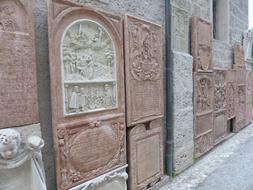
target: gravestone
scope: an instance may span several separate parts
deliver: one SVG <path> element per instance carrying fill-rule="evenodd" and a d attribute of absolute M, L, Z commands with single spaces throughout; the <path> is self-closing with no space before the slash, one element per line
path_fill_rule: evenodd
<path fill-rule="evenodd" d="M 1 0 L 0 3 L 0 87 L 1 91 L 0 96 L 0 128 L 20 126 L 39 123 L 37 95 L 36 65 L 35 54 L 33 19 L 33 1 L 27 0 Z"/>
<path fill-rule="evenodd" d="M 164 105 L 163 96 L 164 92 L 163 88 L 162 55 L 162 44 L 161 40 L 162 36 L 162 29 L 160 25 L 131 16 L 127 15 L 125 18 L 125 60 L 127 111 L 127 123 L 128 131 L 127 136 L 128 140 L 129 182 L 130 189 L 144 189 L 156 183 L 163 175 L 163 126 L 162 121 Z"/>
<path fill-rule="evenodd" d="M 113 189 L 118 178 L 111 178 L 109 172 L 120 173 L 122 182 L 119 183 L 118 190 L 126 190 L 126 155 L 125 132 L 124 77 L 123 54 L 123 22 L 120 16 L 108 14 L 88 7 L 79 5 L 79 3 L 68 1 L 49 1 L 49 14 L 48 18 L 49 25 L 50 59 L 51 83 L 52 90 L 53 128 L 56 157 L 57 189 L 62 190 L 73 188 L 78 189 L 101 189 L 100 185 L 93 184 L 100 184 L 107 178 L 113 179 L 105 185 L 108 189 Z M 120 172 L 116 169 L 124 167 Z"/>

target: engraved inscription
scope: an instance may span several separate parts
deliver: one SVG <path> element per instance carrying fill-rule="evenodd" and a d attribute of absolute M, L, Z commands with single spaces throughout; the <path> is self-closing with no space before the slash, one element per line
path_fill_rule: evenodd
<path fill-rule="evenodd" d="M 64 86 L 64 98 L 65 114 L 68 115 L 79 113 L 83 113 L 114 108 L 117 107 L 117 101 L 116 70 L 116 57 L 114 44 L 109 34 L 104 27 L 95 21 L 82 19 L 74 22 L 67 27 L 63 35 L 61 45 L 62 74 Z"/>

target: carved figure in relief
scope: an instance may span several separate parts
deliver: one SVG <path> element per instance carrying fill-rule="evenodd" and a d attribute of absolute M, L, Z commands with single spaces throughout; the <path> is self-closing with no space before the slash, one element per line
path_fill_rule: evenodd
<path fill-rule="evenodd" d="M 217 110 L 221 109 L 225 109 L 226 105 L 226 89 L 225 76 L 224 72 L 216 71 L 215 80 L 215 89 L 214 93 L 215 105 L 215 109 Z"/>
<path fill-rule="evenodd" d="M 203 78 L 199 80 L 198 90 L 197 103 L 199 112 L 200 111 L 204 111 L 208 109 L 211 105 L 211 103 L 209 97 L 209 91 L 210 81 L 208 79 L 204 78 Z"/>
<path fill-rule="evenodd" d="M 1 6 L 0 7 L 0 30 L 11 32 L 13 32 L 17 30 L 18 29 L 16 20 L 15 19 L 15 7 L 10 4 L 5 4 Z"/>
<path fill-rule="evenodd" d="M 0 134 L 0 156 L 4 159 L 10 159 L 14 158 L 17 154 L 21 143 L 21 138 L 20 134 L 16 131 L 11 129 L 4 129 L 6 130 L 2 130 Z"/>
<path fill-rule="evenodd" d="M 156 31 L 151 27 L 141 23 L 136 22 L 136 23 L 131 23 L 129 33 L 130 31 L 130 43 L 132 44 L 131 49 L 131 55 L 133 55 L 130 60 L 132 61 L 131 68 L 131 73 L 134 78 L 135 79 L 140 81 L 144 80 L 153 80 L 151 81 L 157 80 L 160 74 L 160 68 L 157 49 L 158 45 L 156 44 L 159 43 Z"/>
<path fill-rule="evenodd" d="M 227 109 L 227 113 L 228 117 L 232 117 L 234 115 L 235 111 L 235 104 L 234 97 L 235 89 L 233 84 L 232 83 L 228 83 L 227 86 L 227 92 L 226 90 L 227 97 L 226 95 L 227 103 L 226 105 Z"/>
<path fill-rule="evenodd" d="M 69 106 L 70 109 L 73 109 L 73 111 L 77 111 L 77 110 L 79 107 L 78 97 L 79 95 L 79 86 L 74 86 L 74 90 L 71 95 Z"/>

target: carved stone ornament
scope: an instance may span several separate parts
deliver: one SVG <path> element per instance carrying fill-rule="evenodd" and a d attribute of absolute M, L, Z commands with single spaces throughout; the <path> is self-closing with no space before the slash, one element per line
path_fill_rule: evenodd
<path fill-rule="evenodd" d="M 253 42 L 252 35 L 251 31 L 247 30 L 245 32 L 244 30 L 243 39 L 243 48 L 245 53 L 244 58 L 245 61 L 251 61 L 252 59 L 252 48 Z"/>
<path fill-rule="evenodd" d="M 208 22 L 198 17 L 194 17 L 193 16 L 192 21 L 191 46 L 191 52 L 193 57 L 194 67 L 194 71 L 199 72 L 203 71 L 204 72 L 212 71 L 213 66 L 212 65 L 212 25 Z"/>
<path fill-rule="evenodd" d="M 226 109 L 226 70 L 213 70 L 215 71 L 214 74 L 214 109 L 215 111 L 222 110 Z"/>
<path fill-rule="evenodd" d="M 238 86 L 237 87 L 237 103 L 236 108 L 237 113 L 236 118 L 236 126 L 235 131 L 238 131 L 246 126 L 246 85 L 240 85 Z"/>
<path fill-rule="evenodd" d="M 130 189 L 145 189 L 151 186 L 157 182 L 163 175 L 163 162 L 164 164 L 163 155 L 163 127 L 161 118 L 145 124 L 139 124 L 133 127 L 128 129 L 128 138 L 129 152 L 128 156 L 129 164 L 129 181 Z"/>
<path fill-rule="evenodd" d="M 126 43 L 125 52 L 126 76 L 127 98 L 127 105 L 128 107 L 127 112 L 128 126 L 147 121 L 163 116 L 163 85 L 162 62 L 162 43 L 161 39 L 162 35 L 162 29 L 160 25 L 159 25 L 130 16 L 125 16 L 125 45 Z"/>
<path fill-rule="evenodd" d="M 217 144 L 221 142 L 226 137 L 227 133 L 227 115 L 225 110 L 217 112 L 214 113 L 214 143 Z"/>
<path fill-rule="evenodd" d="M 111 36 L 102 25 L 94 21 L 87 19 L 81 19 L 73 22 L 66 28 L 62 37 L 61 48 L 62 75 L 64 86 L 64 96 L 65 114 L 68 115 L 79 113 L 83 113 L 107 109 L 111 109 L 117 107 L 117 92 L 116 57 L 115 48 Z"/>
<path fill-rule="evenodd" d="M 202 155 L 208 151 L 212 148 L 214 144 L 213 137 L 213 129 L 214 123 L 213 125 L 214 120 L 213 116 L 214 106 L 214 82 L 213 73 L 206 73 L 200 72 L 202 73 L 194 73 L 194 130 L 195 156 L 198 157 Z"/>
<path fill-rule="evenodd" d="M 49 29 L 49 41 L 50 63 L 52 108 L 53 112 L 53 127 L 56 158 L 56 166 L 57 190 L 67 190 L 118 168 L 126 165 L 125 120 L 125 104 L 123 50 L 123 17 L 100 11 L 87 6 L 83 6 L 66 0 L 48 0 L 49 13 L 48 17 Z"/>
<path fill-rule="evenodd" d="M 35 53 L 34 38 L 33 15 L 33 3 L 29 0 L 1 0 L 0 3 L 0 87 L 1 91 L 0 96 L 0 128 L 20 126 L 39 123 L 38 108 L 37 91 L 36 68 Z"/>
<path fill-rule="evenodd" d="M 16 130 L 6 128 L 8 129 L 1 129 L 0 132 L 0 183 L 1 189 L 10 190 L 18 189 L 35 190 L 47 190 L 46 185 L 43 167 L 41 153 L 41 149 L 44 145 L 44 140 L 37 136 L 31 136 L 24 140 L 21 137 L 20 133 Z M 23 173 L 25 175 L 16 175 Z"/>
<path fill-rule="evenodd" d="M 237 93 L 236 76 L 236 70 L 235 70 L 229 69 L 231 70 L 227 70 L 226 79 L 226 84 L 227 82 L 226 89 L 226 101 L 227 119 L 231 119 L 235 117 L 236 113 L 236 103 Z"/>

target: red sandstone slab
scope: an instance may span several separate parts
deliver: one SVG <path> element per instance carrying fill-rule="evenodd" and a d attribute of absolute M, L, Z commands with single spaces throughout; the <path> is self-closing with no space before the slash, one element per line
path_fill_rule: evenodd
<path fill-rule="evenodd" d="M 236 75 L 236 70 L 229 69 L 231 70 L 227 70 L 226 81 L 227 85 L 226 86 L 226 100 L 227 118 L 228 120 L 234 118 L 236 115 L 236 106 L 237 92 Z"/>
<path fill-rule="evenodd" d="M 162 44 L 161 40 L 162 36 L 162 26 L 130 16 L 125 16 L 125 62 L 126 84 L 127 110 L 127 125 L 130 126 L 140 123 L 152 120 L 156 118 L 163 117 L 164 104 L 163 99 L 164 90 L 163 85 L 163 73 Z"/>
<path fill-rule="evenodd" d="M 233 51 L 233 68 L 239 69 L 237 68 L 244 69 L 245 69 L 244 56 L 244 51 L 242 46 L 238 44 L 236 44 L 235 46 L 234 44 Z"/>
<path fill-rule="evenodd" d="M 214 113 L 214 143 L 217 144 L 222 141 L 226 137 L 227 133 L 227 115 L 225 110 L 217 112 Z"/>
<path fill-rule="evenodd" d="M 0 90 L 1 88 L 0 97 L 0 128 L 11 127 L 32 124 L 40 122 L 39 121 L 37 91 L 36 67 L 34 37 L 33 14 L 33 1 L 27 0 L 1 0 L 0 3 L 0 74 Z"/>
<path fill-rule="evenodd" d="M 213 68 L 212 61 L 212 25 L 208 22 L 198 17 L 193 17 L 192 19 L 192 23 L 191 30 L 192 28 L 191 35 L 191 51 L 193 58 L 194 69 L 192 69 L 196 72 L 211 72 Z"/>
<path fill-rule="evenodd" d="M 236 132 L 245 127 L 246 125 L 246 85 L 238 85 L 237 88 L 237 95 L 236 112 L 236 125 L 235 130 Z"/>
<path fill-rule="evenodd" d="M 214 110 L 217 111 L 221 111 L 226 109 L 226 84 L 227 86 L 226 79 L 226 70 L 216 69 L 214 71 Z"/>
<path fill-rule="evenodd" d="M 163 162 L 164 162 L 163 157 L 163 127 L 161 118 L 145 124 L 138 124 L 132 128 L 128 128 L 128 147 L 129 155 L 128 153 L 129 167 L 129 188 L 134 190 L 137 189 L 145 189 L 153 184 L 158 181 L 160 177 L 162 177 L 164 173 Z"/>
<path fill-rule="evenodd" d="M 53 127 L 56 158 L 56 163 L 57 185 L 58 190 L 65 190 L 126 164 L 125 131 L 125 115 L 124 76 L 123 53 L 123 19 L 119 16 L 103 12 L 84 6 L 79 6 L 72 2 L 59 0 L 57 1 L 49 1 L 49 14 L 48 18 L 49 26 L 51 90 L 53 117 Z"/>

